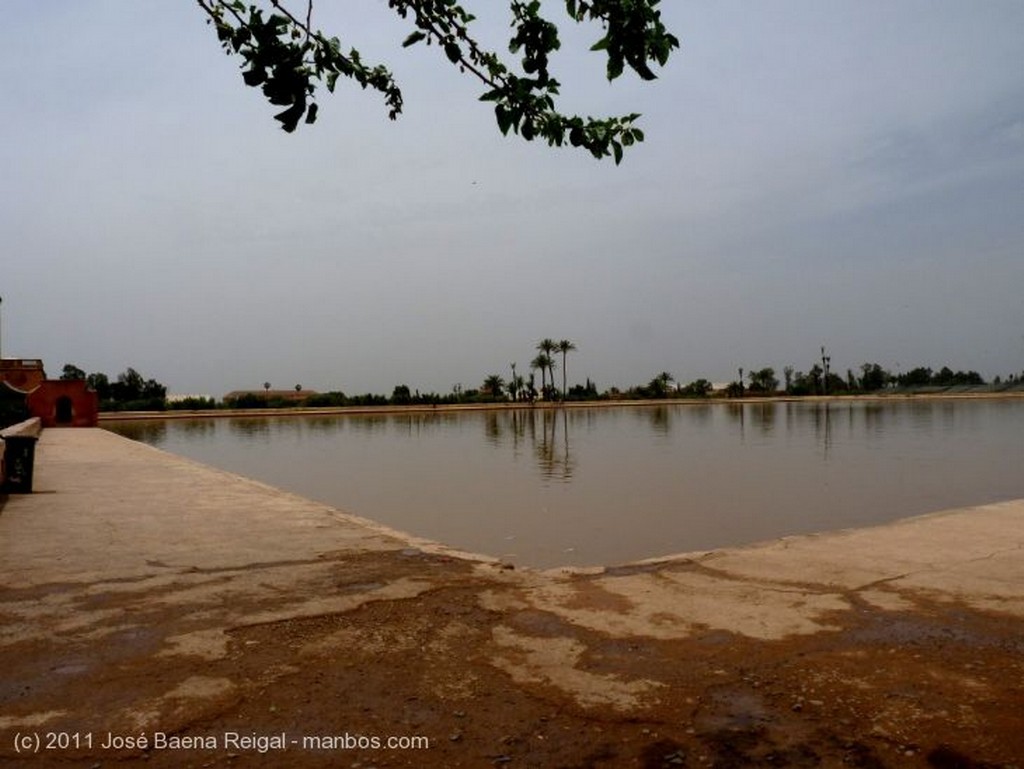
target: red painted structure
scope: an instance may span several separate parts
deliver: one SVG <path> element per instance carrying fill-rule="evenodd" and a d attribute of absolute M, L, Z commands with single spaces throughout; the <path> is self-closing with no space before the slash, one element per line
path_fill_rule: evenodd
<path fill-rule="evenodd" d="M 85 380 L 44 380 L 40 385 L 27 394 L 27 404 L 31 415 L 41 418 L 43 428 L 64 426 L 79 427 L 89 427 L 96 426 L 98 422 L 98 394 L 88 388 Z"/>
<path fill-rule="evenodd" d="M 14 388 L 23 392 L 28 392 L 41 384 L 46 378 L 42 360 L 15 358 L 13 359 L 0 359 L 0 382 L 5 382 Z"/>
<path fill-rule="evenodd" d="M 39 417 L 43 428 L 65 426 L 84 427 L 97 426 L 99 405 L 97 393 L 89 388 L 85 380 L 54 380 L 46 379 L 42 361 L 35 359 L 1 359 L 0 364 L 0 381 L 13 391 L 24 394 L 26 405 L 32 417 Z"/>

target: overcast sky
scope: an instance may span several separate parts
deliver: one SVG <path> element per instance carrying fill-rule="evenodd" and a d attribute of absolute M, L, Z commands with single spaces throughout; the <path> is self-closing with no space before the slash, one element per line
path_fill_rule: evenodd
<path fill-rule="evenodd" d="M 563 28 L 564 49 L 556 64 L 568 111 L 597 115 L 638 112 L 648 140 L 628 153 L 621 165 L 500 135 L 476 84 L 449 67 L 435 47 L 399 48 L 408 30 L 380 1 L 316 3 L 315 25 L 391 66 L 405 93 L 405 114 L 391 124 L 380 97 L 340 81 L 334 96 L 322 95 L 319 123 L 287 136 L 258 91 L 247 88 L 192 0 L 9 0 L 0 29 L 0 279 L 3 356 L 42 357 L 52 377 L 68 362 L 113 376 L 130 365 L 167 385 L 170 392 L 212 394 L 263 386 L 387 393 L 399 382 L 427 392 L 474 386 L 515 360 L 524 373 L 540 337 L 569 338 L 580 348 L 569 359 L 570 382 L 590 377 L 602 389 L 646 382 L 665 369 L 682 381 L 735 379 L 737 368 L 810 369 L 825 344 L 839 373 L 871 360 L 897 372 L 919 365 L 977 370 L 988 378 L 1024 370 L 1024 3 L 1017 0 L 664 2 L 663 16 L 682 44 L 656 82 L 605 81 L 600 55 L 586 52 L 599 30 Z M 466 1 L 482 17 L 502 11 L 482 34 L 503 33 L 507 3 Z"/>

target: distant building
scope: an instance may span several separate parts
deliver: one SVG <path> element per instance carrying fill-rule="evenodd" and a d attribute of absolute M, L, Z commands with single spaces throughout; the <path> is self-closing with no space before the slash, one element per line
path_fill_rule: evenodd
<path fill-rule="evenodd" d="M 255 401 L 273 401 L 300 402 L 319 394 L 318 392 L 304 389 L 300 390 L 290 389 L 286 390 L 266 389 L 258 390 L 239 390 L 228 392 L 223 398 L 223 402 L 228 403 L 234 401 L 250 402 Z"/>
<path fill-rule="evenodd" d="M 0 359 L 0 382 L 4 382 L 14 388 L 26 393 L 41 384 L 46 378 L 42 359 L 32 359 L 12 358 L 14 359 Z"/>
<path fill-rule="evenodd" d="M 29 358 L 4 358 L 0 355 L 0 419 L 8 425 L 29 417 L 40 417 L 43 427 L 66 426 L 95 426 L 98 422 L 98 395 L 89 388 L 85 380 L 47 380 L 42 360 Z"/>
<path fill-rule="evenodd" d="M 98 422 L 98 393 L 88 388 L 86 380 L 44 380 L 42 384 L 27 394 L 27 404 L 31 415 L 40 417 L 43 427 L 89 427 L 96 426 Z"/>
<path fill-rule="evenodd" d="M 211 401 L 215 399 L 212 396 L 204 394 L 167 394 L 164 401 L 168 404 L 180 403 L 186 401 L 196 401 L 200 400 L 205 401 Z"/>
<path fill-rule="evenodd" d="M 11 359 L 0 359 L 0 385 L 4 390 L 4 400 L 9 403 L 22 398 L 29 416 L 41 418 L 42 427 L 75 426 L 95 426 L 98 422 L 98 397 L 96 392 L 88 388 L 86 380 L 50 380 L 46 378 L 42 360 L 15 358 Z"/>

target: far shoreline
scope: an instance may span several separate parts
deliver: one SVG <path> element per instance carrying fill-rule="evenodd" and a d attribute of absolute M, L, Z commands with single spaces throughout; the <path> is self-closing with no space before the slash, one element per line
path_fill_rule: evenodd
<path fill-rule="evenodd" d="M 161 411 L 117 411 L 99 412 L 98 423 L 151 420 L 247 418 L 294 416 L 362 416 L 369 415 L 449 413 L 492 411 L 518 411 L 631 407 L 655 407 L 668 405 L 697 406 L 719 404 L 814 403 L 835 403 L 950 400 L 1024 400 L 1024 391 L 1007 392 L 925 393 L 899 393 L 846 395 L 772 396 L 642 399 L 520 403 L 417 404 L 394 405 L 233 409 L 227 408 L 198 410 L 172 409 Z"/>

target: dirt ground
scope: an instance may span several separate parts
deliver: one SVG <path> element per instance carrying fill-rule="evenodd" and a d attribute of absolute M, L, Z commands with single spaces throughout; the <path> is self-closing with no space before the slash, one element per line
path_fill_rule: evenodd
<path fill-rule="evenodd" d="M 84 596 L 82 609 L 107 611 L 111 628 L 132 627 L 108 633 L 100 645 L 71 632 L 10 644 L 3 649 L 0 706 L 1 766 L 24 767 L 358 767 L 865 767 L 1024 767 L 1024 642 L 1018 618 L 950 603 L 918 604 L 908 611 L 886 611 L 849 595 L 857 610 L 837 613 L 833 630 L 762 641 L 716 629 L 681 639 L 597 633 L 521 601 L 523 582 L 495 565 L 489 579 L 478 564 L 411 549 L 347 555 L 331 561 L 330 578 L 338 594 L 363 593 L 406 578 L 435 584 L 414 597 L 368 600 L 347 611 L 236 627 L 230 631 L 225 654 L 155 655 L 171 638 L 203 625 L 204 617 L 161 602 L 161 589 L 128 589 Z M 143 724 L 146 702 L 160 703 L 159 727 L 176 749 L 102 749 L 110 730 L 123 739 L 144 733 L 127 723 L 110 724 L 110 713 L 137 712 Z M 18 753 L 13 740 L 33 732 L 45 740 L 51 730 L 80 744 Z M 561 676 L 621 681 L 621 699 L 588 698 L 586 687 Z M 595 609 L 616 598 L 595 587 L 596 575 L 577 575 L 580 600 Z M 57 711 L 75 704 L 74 734 L 61 718 L 31 728 L 17 716 Z M 367 747 L 370 738 L 428 737 L 425 749 Z M 45 602 L 56 588 L 51 585 L 16 598 Z M 168 707 L 165 691 L 182 690 L 181 705 Z M 239 748 L 231 734 L 254 739 Z M 88 733 L 93 748 L 80 743 Z"/>

